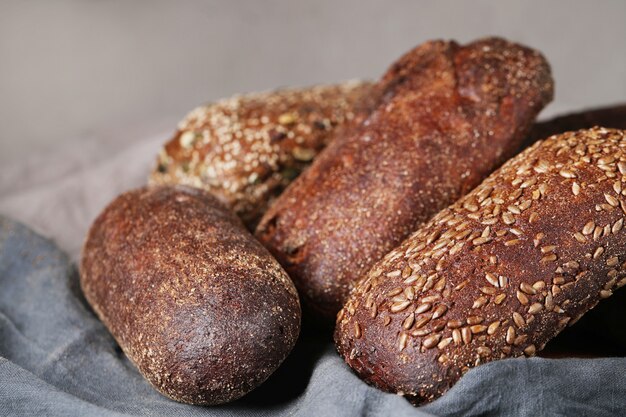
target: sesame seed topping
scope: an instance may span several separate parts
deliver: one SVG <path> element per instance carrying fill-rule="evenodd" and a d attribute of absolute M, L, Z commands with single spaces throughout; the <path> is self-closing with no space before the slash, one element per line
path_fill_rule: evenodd
<path fill-rule="evenodd" d="M 522 282 L 520 285 L 520 290 L 529 295 L 534 295 L 538 292 L 532 286 L 525 282 Z"/>
<path fill-rule="evenodd" d="M 492 335 L 497 331 L 500 326 L 501 322 L 499 321 L 494 321 L 488 326 L 487 333 L 490 335 Z"/>
<path fill-rule="evenodd" d="M 467 344 L 471 343 L 472 339 L 472 334 L 471 330 L 467 327 L 465 327 L 461 329 L 461 334 L 463 342 L 463 343 L 467 345 Z"/>
<path fill-rule="evenodd" d="M 582 234 L 585 235 L 589 235 L 594 232 L 595 226 L 595 222 L 592 220 L 590 220 L 590 221 L 586 223 L 582 230 Z"/>
<path fill-rule="evenodd" d="M 512 327 L 514 326 L 509 326 L 506 333 L 506 337 L 505 340 L 507 344 L 512 345 L 514 344 L 515 338 L 515 329 Z"/>
<path fill-rule="evenodd" d="M 573 172 L 572 171 L 563 169 L 559 171 L 559 175 L 563 176 L 562 177 L 570 179 L 571 178 L 576 178 L 576 174 Z"/>
<path fill-rule="evenodd" d="M 452 332 L 452 337 L 455 344 L 456 345 L 460 345 L 463 340 L 461 332 L 459 329 L 454 329 Z"/>
<path fill-rule="evenodd" d="M 604 196 L 607 203 L 614 207 L 618 207 L 619 205 L 619 201 L 613 196 L 609 194 L 605 193 Z"/>
<path fill-rule="evenodd" d="M 481 287 L 480 290 L 483 293 L 489 295 L 493 295 L 497 292 L 497 288 L 496 288 L 489 286 L 487 287 Z"/>
<path fill-rule="evenodd" d="M 424 348 L 429 349 L 434 348 L 438 344 L 441 339 L 441 334 L 434 334 L 424 339 L 423 344 Z"/>
<path fill-rule="evenodd" d="M 394 303 L 390 306 L 390 310 L 392 313 L 396 313 L 405 310 L 411 303 L 411 302 L 407 300 L 408 301 L 401 301 Z"/>
<path fill-rule="evenodd" d="M 477 348 L 477 353 L 481 356 L 487 356 L 491 355 L 492 352 L 491 349 L 485 346 L 482 346 Z"/>
<path fill-rule="evenodd" d="M 451 320 L 447 322 L 447 327 L 451 329 L 455 329 L 460 328 L 463 324 L 464 323 L 460 320 Z"/>
<path fill-rule="evenodd" d="M 496 305 L 500 305 L 506 298 L 506 294 L 502 293 L 500 294 L 499 294 L 494 298 L 494 302 Z"/>
<path fill-rule="evenodd" d="M 444 338 L 437 344 L 437 348 L 440 350 L 441 350 L 447 347 L 453 340 L 453 338 L 451 337 L 446 337 L 448 338 Z"/>
<path fill-rule="evenodd" d="M 432 315 L 433 314 L 429 314 L 427 315 L 421 316 L 415 320 L 414 328 L 416 329 L 420 329 L 421 328 L 429 322 L 430 322 Z"/>
<path fill-rule="evenodd" d="M 401 275 L 401 271 L 399 270 L 395 270 L 386 274 L 386 276 L 390 278 L 397 277 Z"/>
<path fill-rule="evenodd" d="M 405 330 L 409 330 L 412 326 L 415 320 L 415 315 L 413 314 L 409 314 L 405 319 L 402 324 L 402 326 Z"/>
<path fill-rule="evenodd" d="M 614 256 L 606 260 L 606 265 L 610 267 L 615 266 L 619 263 L 619 260 L 617 256 Z"/>
<path fill-rule="evenodd" d="M 532 286 L 536 291 L 540 291 L 546 287 L 546 283 L 544 281 L 540 280 L 537 280 Z"/>
<path fill-rule="evenodd" d="M 593 255 L 593 259 L 596 259 L 600 257 L 604 252 L 604 248 L 601 246 L 600 246 L 594 251 Z"/>
<path fill-rule="evenodd" d="M 504 288 L 507 287 L 508 283 L 508 278 L 505 276 L 500 275 L 498 279 L 499 285 L 500 288 Z"/>
<path fill-rule="evenodd" d="M 579 232 L 575 232 L 573 236 L 579 243 L 585 243 L 586 241 L 586 239 L 584 235 Z"/>
<path fill-rule="evenodd" d="M 472 334 L 478 334 L 484 332 L 487 328 L 487 326 L 483 325 L 474 325 L 469 327 Z"/>
<path fill-rule="evenodd" d="M 495 287 L 499 287 L 499 283 L 498 278 L 494 275 L 490 273 L 486 273 L 485 275 L 485 279 L 492 285 Z"/>
<path fill-rule="evenodd" d="M 506 212 L 502 214 L 502 219 L 505 224 L 510 225 L 515 223 L 515 219 L 512 214 Z"/>
<path fill-rule="evenodd" d="M 536 349 L 534 345 L 529 345 L 524 349 L 524 353 L 528 356 L 532 356 L 535 355 L 536 351 Z"/>
<path fill-rule="evenodd" d="M 433 312 L 433 313 L 432 319 L 436 319 L 440 317 L 441 317 L 447 312 L 448 308 L 446 305 L 442 304 L 438 305 Z"/>
<path fill-rule="evenodd" d="M 388 291 L 386 295 L 389 297 L 392 297 L 397 295 L 403 292 L 403 289 L 400 287 L 395 287 L 395 288 L 389 291 Z"/>
<path fill-rule="evenodd" d="M 418 306 L 415 311 L 415 314 L 420 314 L 425 312 L 431 309 L 432 305 L 431 303 L 423 303 L 419 305 Z"/>
<path fill-rule="evenodd" d="M 480 237 L 473 239 L 472 242 L 473 245 L 477 246 L 490 242 L 492 239 L 489 237 Z"/>
<path fill-rule="evenodd" d="M 468 325 L 472 325 L 479 324 L 484 320 L 482 317 L 478 316 L 471 316 L 466 319 Z"/>
<path fill-rule="evenodd" d="M 401 332 L 398 338 L 398 351 L 401 351 L 405 349 L 407 345 L 407 341 L 408 337 L 407 333 Z"/>
<path fill-rule="evenodd" d="M 527 296 L 522 292 L 521 291 L 517 291 L 516 294 L 516 296 L 519 302 L 523 305 L 527 305 L 529 302 L 529 300 Z"/>
<path fill-rule="evenodd" d="M 557 255 L 555 254 L 549 254 L 551 255 L 547 255 L 541 258 L 540 262 L 543 263 L 555 261 L 557 259 Z"/>

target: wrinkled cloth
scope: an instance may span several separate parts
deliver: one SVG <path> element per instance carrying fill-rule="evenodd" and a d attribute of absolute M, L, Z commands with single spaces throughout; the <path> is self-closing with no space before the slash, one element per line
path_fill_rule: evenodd
<path fill-rule="evenodd" d="M 0 416 L 274 416 L 500 416 L 607 416 L 626 415 L 626 357 L 586 359 L 513 359 L 495 362 L 471 370 L 442 398 L 424 407 L 415 408 L 400 396 L 380 392 L 360 381 L 336 354 L 329 336 L 305 328 L 295 349 L 275 374 L 259 388 L 239 401 L 219 407 L 200 407 L 176 403 L 160 395 L 143 379 L 87 305 L 80 291 L 76 266 L 82 242 L 90 223 L 105 205 L 120 192 L 142 185 L 167 134 L 158 134 L 131 141 L 123 135 L 84 141 L 65 148 L 0 168 L 0 220 Z"/>

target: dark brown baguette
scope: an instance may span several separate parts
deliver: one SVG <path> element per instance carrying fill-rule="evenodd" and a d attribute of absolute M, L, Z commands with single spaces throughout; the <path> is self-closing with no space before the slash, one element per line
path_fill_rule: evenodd
<path fill-rule="evenodd" d="M 292 183 L 265 215 L 257 228 L 256 235 L 286 268 L 299 290 L 303 303 L 327 318 L 333 317 L 342 306 L 354 281 L 376 261 L 437 212 L 474 187 L 520 146 L 536 115 L 552 97 L 553 87 L 548 64 L 538 52 L 501 39 L 488 38 L 461 47 L 453 42 L 434 41 L 426 43 L 409 52 L 394 64 L 379 83 L 384 101 L 359 128 L 335 139 L 318 157 L 307 171 Z"/>
<path fill-rule="evenodd" d="M 214 197 L 199 189 L 163 186 L 127 192 L 113 201 L 93 223 L 84 246 L 80 268 L 81 284 L 85 297 L 126 354 L 150 383 L 162 393 L 175 400 L 195 404 L 220 404 L 237 399 L 261 384 L 279 365 L 294 346 L 300 327 L 300 306 L 295 288 L 283 269 L 244 227 L 239 219 L 224 208 Z"/>
<path fill-rule="evenodd" d="M 626 104 L 620 104 L 600 108 L 588 109 L 581 111 L 558 116 L 545 121 L 535 123 L 525 141 L 524 147 L 530 146 L 537 141 L 559 133 L 583 129 L 588 129 L 597 126 L 608 128 L 626 129 Z"/>
<path fill-rule="evenodd" d="M 287 89 L 264 93 L 255 93 L 232 97 L 195 109 L 179 124 L 177 132 L 160 152 L 157 164 L 150 177 L 150 184 L 182 184 L 202 188 L 210 192 L 239 215 L 250 228 L 254 227 L 273 199 L 302 171 L 333 137 L 337 130 L 352 122 L 356 123 L 369 113 L 378 98 L 375 85 L 368 82 L 353 81 L 334 85 L 325 85 L 296 89 Z"/>
<path fill-rule="evenodd" d="M 433 400 L 443 394 L 470 368 L 497 359 L 520 356 L 532 356 L 567 325 L 571 325 L 586 312 L 626 283 L 626 234 L 623 228 L 626 209 L 626 131 L 595 128 L 551 137 L 535 145 L 509 161 L 468 195 L 440 213 L 377 263 L 355 289 L 338 317 L 335 339 L 340 354 L 362 379 L 384 390 L 403 394 L 416 404 Z"/>

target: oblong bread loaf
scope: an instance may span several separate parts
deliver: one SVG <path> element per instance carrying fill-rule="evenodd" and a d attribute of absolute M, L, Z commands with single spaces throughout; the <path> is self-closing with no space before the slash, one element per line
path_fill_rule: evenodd
<path fill-rule="evenodd" d="M 437 215 L 374 266 L 355 289 L 338 317 L 335 338 L 339 352 L 360 377 L 383 390 L 400 393 L 417 403 L 433 400 L 443 394 L 470 368 L 494 360 L 525 355 L 532 356 L 564 328 L 626 283 L 626 231 L 623 226 L 626 209 L 626 134 L 621 130 L 594 128 L 553 136 L 536 144 L 508 162 L 470 193 Z"/>

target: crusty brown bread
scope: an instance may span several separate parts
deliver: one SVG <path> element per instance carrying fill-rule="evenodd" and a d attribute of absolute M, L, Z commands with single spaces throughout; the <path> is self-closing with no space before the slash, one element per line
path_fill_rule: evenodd
<path fill-rule="evenodd" d="M 219 404 L 239 398 L 263 382 L 279 365 L 294 346 L 300 327 L 300 306 L 295 288 L 283 269 L 244 227 L 240 220 L 205 191 L 181 186 L 162 186 L 131 191 L 119 196 L 96 219 L 89 232 L 84 246 L 80 268 L 80 281 L 85 297 L 126 354 L 150 383 L 162 393 L 177 401 L 195 404 Z"/>
<path fill-rule="evenodd" d="M 525 355 L 532 356 L 567 325 L 573 324 L 583 314 L 626 283 L 626 235 L 623 227 L 626 210 L 626 131 L 595 128 L 551 137 L 535 145 L 508 162 L 473 191 L 440 213 L 377 263 L 354 290 L 338 317 L 335 339 L 339 352 L 360 377 L 383 390 L 403 394 L 417 404 L 435 399 L 447 390 L 470 368 L 494 360 Z"/>
<path fill-rule="evenodd" d="M 178 131 L 159 153 L 158 161 L 149 179 L 151 184 L 184 184 L 206 189 L 235 211 L 242 218 L 249 228 L 253 229 L 270 204 L 301 171 L 308 166 L 319 152 L 338 135 L 346 134 L 342 131 L 359 124 L 383 98 L 374 82 L 352 81 L 341 84 L 317 86 L 299 89 L 288 89 L 265 93 L 254 93 L 237 96 L 197 108 L 180 123 Z M 626 128 L 626 104 L 573 113 L 535 124 L 526 139 L 524 147 L 553 134 L 596 126 Z"/>
<path fill-rule="evenodd" d="M 532 128 L 525 141 L 524 147 L 530 146 L 537 141 L 559 133 L 583 129 L 588 129 L 597 126 L 608 128 L 626 129 L 626 103 L 617 105 L 580 111 L 558 116 L 545 121 L 535 123 Z"/>
<path fill-rule="evenodd" d="M 378 98 L 373 83 L 352 81 L 334 85 L 324 85 L 298 89 L 288 89 L 237 96 L 194 109 L 179 125 L 177 132 L 160 152 L 157 164 L 150 177 L 150 184 L 183 184 L 205 189 L 237 213 L 252 230 L 270 203 L 312 160 L 331 139 L 338 129 L 352 122 L 357 123 L 369 112 Z"/>
<path fill-rule="evenodd" d="M 392 66 L 379 84 L 384 98 L 381 104 L 360 127 L 334 140 L 317 158 L 308 170 L 291 184 L 269 209 L 257 228 L 256 235 L 277 258 L 295 282 L 304 304 L 326 317 L 333 317 L 342 306 L 354 281 L 374 263 L 438 211 L 474 187 L 520 146 L 536 115 L 552 97 L 553 85 L 548 64 L 540 53 L 495 37 L 460 46 L 453 42 L 434 41 L 426 43 L 409 52 Z"/>

